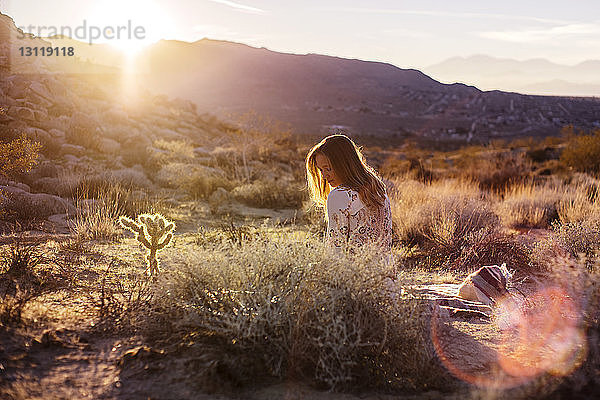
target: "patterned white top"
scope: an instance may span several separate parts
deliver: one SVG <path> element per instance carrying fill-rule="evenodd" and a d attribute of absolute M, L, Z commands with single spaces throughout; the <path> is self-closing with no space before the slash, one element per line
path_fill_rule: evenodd
<path fill-rule="evenodd" d="M 327 240 L 329 244 L 337 248 L 343 247 L 347 243 L 351 245 L 360 246 L 369 242 L 379 242 L 383 250 L 390 251 L 392 243 L 392 221 L 390 200 L 386 194 L 385 199 L 385 204 L 372 214 L 361 200 L 357 191 L 343 186 L 338 186 L 329 193 L 327 200 L 328 223 L 327 232 Z"/>

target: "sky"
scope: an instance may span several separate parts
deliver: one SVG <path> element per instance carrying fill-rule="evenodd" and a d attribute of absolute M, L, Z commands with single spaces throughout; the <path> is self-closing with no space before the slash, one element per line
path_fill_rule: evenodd
<path fill-rule="evenodd" d="M 487 55 L 520 60 L 542 58 L 561 64 L 573 65 L 591 59 L 600 59 L 600 0 L 505 0 L 501 1 L 477 0 L 305 0 L 299 1 L 271 0 L 56 0 L 41 2 L 37 0 L 0 0 L 0 10 L 14 18 L 16 26 L 39 28 L 43 26 L 81 26 L 82 22 L 102 28 L 123 25 L 129 20 L 136 26 L 144 27 L 144 40 L 105 40 L 101 38 L 96 42 L 109 42 L 129 51 L 136 51 L 140 47 L 161 39 L 174 39 L 192 42 L 205 37 L 239 42 L 278 51 L 302 54 L 315 53 L 367 60 L 388 62 L 402 68 L 424 68 L 455 56 Z"/>

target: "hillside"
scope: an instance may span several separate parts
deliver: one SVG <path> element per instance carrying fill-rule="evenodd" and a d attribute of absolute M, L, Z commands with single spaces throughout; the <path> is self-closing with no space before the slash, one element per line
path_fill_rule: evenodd
<path fill-rule="evenodd" d="M 325 134 L 335 128 L 343 128 L 355 134 L 410 136 L 445 141 L 486 141 L 491 138 L 556 135 L 563 125 L 574 124 L 585 129 L 600 124 L 600 103 L 599 99 L 566 97 L 532 96 L 497 91 L 487 92 L 462 84 L 443 84 L 416 70 L 402 69 L 389 64 L 312 54 L 285 54 L 232 42 L 203 39 L 193 43 L 163 40 L 147 48 L 136 60 L 140 82 L 154 91 L 194 101 L 200 111 L 215 113 L 223 118 L 249 110 L 254 110 L 288 123 L 299 133 Z M 114 66 L 119 62 L 107 54 L 106 47 L 81 44 L 81 53 L 88 59 Z M 546 68 L 548 63 L 537 62 L 538 67 Z"/>
<path fill-rule="evenodd" d="M 192 100 L 203 110 L 213 110 L 222 114 L 241 111 L 252 108 L 291 123 L 298 132 L 326 132 L 330 126 L 345 127 L 353 133 L 381 135 L 397 134 L 461 139 L 472 138 L 487 139 L 493 137 L 555 134 L 562 125 L 573 124 L 588 127 L 599 123 L 600 100 L 534 96 L 500 92 L 483 92 L 475 88 L 459 84 L 447 85 L 439 83 L 419 71 L 401 69 L 389 64 L 346 59 L 313 54 L 303 55 L 285 54 L 234 43 L 203 39 L 194 43 L 163 41 L 148 49 L 144 56 L 143 64 L 150 67 L 149 86 L 156 90 Z"/>

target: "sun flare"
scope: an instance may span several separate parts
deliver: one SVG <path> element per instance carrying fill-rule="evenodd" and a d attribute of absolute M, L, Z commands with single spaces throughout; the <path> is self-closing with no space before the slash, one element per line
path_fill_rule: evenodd
<path fill-rule="evenodd" d="M 101 29 L 102 35 L 97 41 L 106 43 L 118 49 L 128 55 L 135 55 L 148 45 L 166 37 L 172 27 L 165 9 L 155 1 L 135 0 L 110 0 L 97 3 L 90 12 L 89 23 Z"/>

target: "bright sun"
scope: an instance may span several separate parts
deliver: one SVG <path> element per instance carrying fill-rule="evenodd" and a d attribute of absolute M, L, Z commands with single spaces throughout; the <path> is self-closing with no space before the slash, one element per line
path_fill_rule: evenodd
<path fill-rule="evenodd" d="M 154 0 L 107 0 L 97 3 L 90 13 L 88 20 L 89 25 L 99 27 L 102 31 L 102 37 L 97 42 L 107 43 L 119 49 L 128 55 L 134 55 L 148 45 L 166 37 L 170 31 L 171 25 L 163 7 L 159 6 Z"/>

